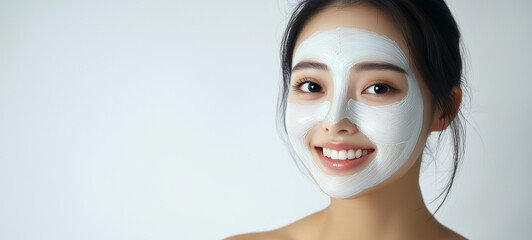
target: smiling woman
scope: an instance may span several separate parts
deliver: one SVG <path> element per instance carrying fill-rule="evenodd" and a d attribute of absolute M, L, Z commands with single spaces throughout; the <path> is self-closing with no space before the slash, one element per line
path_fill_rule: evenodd
<path fill-rule="evenodd" d="M 294 63 L 306 59 L 317 59 L 326 63 L 331 70 L 328 78 L 315 80 L 325 86 L 326 92 L 311 99 L 293 90 L 289 93 L 286 119 L 288 134 L 297 154 L 323 191 L 334 198 L 347 198 L 352 197 L 380 183 L 387 178 L 406 162 L 414 147 L 421 127 L 423 104 L 414 76 L 410 70 L 406 74 L 388 70 L 357 70 L 356 66 L 363 64 L 376 64 L 368 61 L 384 62 L 400 69 L 409 69 L 407 59 L 398 46 L 391 40 L 375 33 L 353 28 L 321 31 L 302 42 L 295 52 Z M 345 161 L 337 155 L 349 152 L 372 152 L 362 158 Z M 292 85 L 296 87 L 298 79 L 318 79 L 311 74 L 301 71 L 292 75 Z M 331 157 L 323 156 L 317 150 L 332 149 Z M 379 94 L 373 93 L 377 87 L 381 89 L 388 88 L 395 90 Z M 313 158 L 321 160 L 313 162 Z M 344 145 L 353 145 L 348 148 Z"/>
<path fill-rule="evenodd" d="M 447 191 L 451 186 L 460 156 L 460 142 L 461 125 L 458 116 L 461 100 L 461 57 L 459 49 L 460 34 L 449 10 L 442 0 L 422 1 L 411 0 L 333 1 L 307 0 L 299 4 L 287 27 L 282 48 L 282 63 L 284 79 L 280 105 L 280 116 L 297 162 L 331 200 L 328 208 L 274 231 L 236 236 L 231 239 L 464 239 L 460 235 L 447 228 L 435 219 L 425 205 L 419 186 L 420 165 L 427 138 L 431 132 L 441 132 L 450 126 L 455 142 L 454 170 Z"/>

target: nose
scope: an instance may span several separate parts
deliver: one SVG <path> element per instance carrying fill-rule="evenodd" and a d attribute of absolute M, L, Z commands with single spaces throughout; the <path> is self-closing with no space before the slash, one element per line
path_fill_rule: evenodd
<path fill-rule="evenodd" d="M 358 132 L 358 130 L 357 126 L 352 123 L 346 118 L 345 118 L 334 124 L 330 124 L 332 123 L 326 119 L 322 121 L 323 129 L 325 131 L 328 133 L 333 134 L 353 134 L 357 132 Z"/>

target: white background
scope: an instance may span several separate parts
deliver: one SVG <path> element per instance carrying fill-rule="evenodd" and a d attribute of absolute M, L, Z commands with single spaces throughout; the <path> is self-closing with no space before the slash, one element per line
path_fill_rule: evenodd
<path fill-rule="evenodd" d="M 325 207 L 329 199 L 300 174 L 276 133 L 275 122 L 276 99 L 280 74 L 278 49 L 282 32 L 294 4 L 294 0 L 254 1 L 121 1 L 117 0 L 75 1 L 27 1 L 1 0 L 0 5 L 0 239 L 219 239 L 234 234 L 278 228 Z M 467 79 L 471 94 L 465 104 L 465 115 L 468 121 L 466 155 L 451 197 L 436 216 L 447 226 L 472 239 L 528 239 L 532 234 L 532 146 L 531 68 L 532 64 L 532 4 L 525 0 L 502 1 L 454 0 L 448 2 L 462 30 L 466 49 Z M 450 160 L 442 150 L 436 164 L 431 164 L 423 174 L 423 185 L 428 203 L 440 189 L 448 171 L 445 162 Z M 433 210 L 438 202 L 429 205 Z"/>

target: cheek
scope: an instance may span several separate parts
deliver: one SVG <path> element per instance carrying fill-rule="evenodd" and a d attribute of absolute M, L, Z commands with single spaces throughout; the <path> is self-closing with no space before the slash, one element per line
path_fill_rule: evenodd
<path fill-rule="evenodd" d="M 324 119 L 329 109 L 330 102 L 326 101 L 321 103 L 309 105 L 298 104 L 289 102 L 287 106 L 285 121 L 290 142 L 298 155 L 303 154 L 305 151 L 307 144 L 306 138 L 310 130 L 314 128 L 318 123 Z"/>
<path fill-rule="evenodd" d="M 308 147 L 308 143 L 307 139 L 312 136 L 311 130 L 314 129 L 317 124 L 324 119 L 329 109 L 330 102 L 326 101 L 318 104 L 306 105 L 288 102 L 286 113 L 285 122 L 289 140 L 291 147 L 291 153 L 293 157 L 297 157 L 301 161 L 295 161 L 300 169 L 306 169 L 312 178 L 316 172 L 312 162 L 312 155 L 311 151 Z"/>
<path fill-rule="evenodd" d="M 422 102 L 423 110 L 422 116 L 423 122 L 422 124 L 420 138 L 423 138 L 423 134 L 427 135 L 431 132 L 429 130 L 433 121 L 434 113 L 434 108 L 433 103 L 432 94 L 429 89 L 425 82 L 420 76 L 417 70 L 414 70 L 414 74 L 417 80 L 416 82 L 418 86 L 420 97 L 420 101 Z"/>
<path fill-rule="evenodd" d="M 422 96 L 423 108 L 422 119 L 423 119 L 421 128 L 417 142 L 417 144 L 412 157 L 414 162 L 424 150 L 427 139 L 431 132 L 430 128 L 434 119 L 434 110 L 433 103 L 431 97 L 432 96 L 424 83 L 419 82 L 420 92 Z"/>
<path fill-rule="evenodd" d="M 293 136 L 304 137 L 310 129 L 311 129 L 320 121 L 324 119 L 328 111 L 330 103 L 326 101 L 318 104 L 307 105 L 295 103 L 288 103 L 287 106 L 285 121 L 288 133 Z"/>
<path fill-rule="evenodd" d="M 405 101 L 385 106 L 380 106 L 376 107 L 366 105 L 356 101 L 350 100 L 348 104 L 348 111 L 349 120 L 358 126 L 359 130 L 367 136 L 375 145 L 392 145 L 404 143 L 415 140 L 421 126 L 421 115 L 422 105 L 416 101 L 408 101 L 414 99 L 407 99 Z"/>

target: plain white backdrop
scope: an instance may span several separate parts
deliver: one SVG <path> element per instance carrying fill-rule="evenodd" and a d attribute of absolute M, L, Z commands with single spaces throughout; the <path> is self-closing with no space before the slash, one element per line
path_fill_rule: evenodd
<path fill-rule="evenodd" d="M 0 239 L 220 239 L 234 234 L 278 228 L 323 208 L 328 204 L 328 198 L 301 175 L 276 133 L 275 114 L 280 71 L 278 50 L 281 36 L 296 0 L 250 1 L 123 1 L 117 0 L 75 1 L 1 0 L 0 5 Z M 532 78 L 529 71 L 532 65 L 532 3 L 525 0 L 499 1 L 449 0 L 448 3 L 460 26 L 464 38 L 468 87 L 471 93 L 465 104 L 464 112 L 467 120 L 466 154 L 450 198 L 436 216 L 447 226 L 472 239 L 529 239 L 532 234 L 532 157 L 531 137 L 532 133 Z M 422 185 L 429 207 L 433 210 L 439 202 L 429 203 L 441 189 L 448 174 L 449 157 L 443 147 L 436 160 L 425 168 Z"/>

